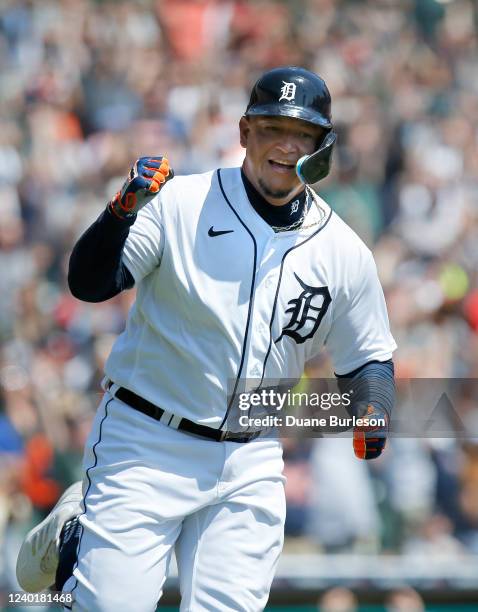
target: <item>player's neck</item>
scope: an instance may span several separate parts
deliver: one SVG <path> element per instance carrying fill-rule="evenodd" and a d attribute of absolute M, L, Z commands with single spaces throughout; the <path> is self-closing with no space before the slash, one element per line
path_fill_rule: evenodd
<path fill-rule="evenodd" d="M 307 199 L 305 190 L 283 205 L 277 206 L 270 204 L 258 190 L 254 186 L 241 168 L 241 175 L 248 198 L 255 211 L 270 225 L 276 227 L 286 227 L 298 221 L 303 215 Z"/>

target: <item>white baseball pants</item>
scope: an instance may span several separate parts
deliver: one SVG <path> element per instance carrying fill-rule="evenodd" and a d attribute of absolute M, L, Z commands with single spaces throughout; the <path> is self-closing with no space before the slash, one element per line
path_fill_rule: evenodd
<path fill-rule="evenodd" d="M 85 448 L 84 513 L 80 519 L 82 530 L 73 576 L 65 583 L 63 591 L 73 594 L 72 610 L 86 612 L 152 612 L 160 598 L 174 546 L 177 558 L 181 595 L 181 611 L 202 612 L 258 612 L 265 607 L 278 558 L 282 549 L 285 505 L 282 453 L 280 442 L 272 439 L 257 439 L 245 444 L 207 440 L 168 427 L 128 407 L 107 392 L 101 403 Z"/>

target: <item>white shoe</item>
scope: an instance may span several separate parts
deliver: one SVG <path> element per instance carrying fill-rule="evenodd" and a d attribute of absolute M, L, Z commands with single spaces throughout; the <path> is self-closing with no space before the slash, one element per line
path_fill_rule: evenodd
<path fill-rule="evenodd" d="M 32 593 L 40 592 L 54 584 L 58 564 L 59 542 L 61 531 L 65 522 L 83 512 L 80 503 L 82 499 L 82 483 L 78 480 L 65 491 L 47 517 L 27 534 L 23 542 L 17 559 L 16 574 L 18 582 L 25 591 Z"/>

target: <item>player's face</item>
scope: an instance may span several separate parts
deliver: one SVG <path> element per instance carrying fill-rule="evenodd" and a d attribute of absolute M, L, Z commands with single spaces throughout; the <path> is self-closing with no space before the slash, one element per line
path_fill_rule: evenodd
<path fill-rule="evenodd" d="M 243 168 L 246 175 L 258 191 L 273 205 L 283 205 L 300 192 L 304 187 L 296 175 L 295 168 L 296 162 L 304 155 L 313 153 L 317 148 L 317 144 L 323 132 L 323 128 L 298 119 L 286 117 L 274 117 L 259 116 L 255 117 L 242 117 L 240 121 L 240 141 L 242 146 L 246 148 L 246 155 Z"/>

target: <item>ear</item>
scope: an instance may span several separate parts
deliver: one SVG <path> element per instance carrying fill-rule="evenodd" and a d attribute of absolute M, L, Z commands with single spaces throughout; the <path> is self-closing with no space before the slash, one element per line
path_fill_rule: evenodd
<path fill-rule="evenodd" d="M 246 148 L 247 144 L 248 135 L 250 130 L 249 120 L 246 116 L 242 116 L 239 123 L 240 137 L 240 143 L 243 148 Z"/>

